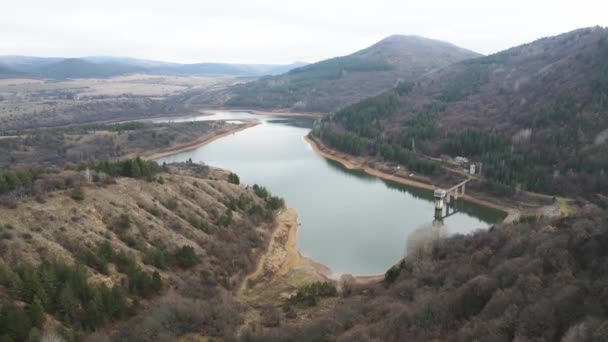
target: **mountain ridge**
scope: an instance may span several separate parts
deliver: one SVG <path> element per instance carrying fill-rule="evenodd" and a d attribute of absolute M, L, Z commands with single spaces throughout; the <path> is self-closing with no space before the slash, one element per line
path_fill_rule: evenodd
<path fill-rule="evenodd" d="M 284 74 L 272 77 L 266 77 L 256 81 L 232 87 L 218 98 L 229 98 L 222 104 L 233 107 L 246 107 L 264 109 L 279 109 L 295 111 L 318 112 L 332 111 L 350 104 L 370 95 L 374 95 L 391 88 L 401 81 L 411 81 L 428 72 L 448 65 L 457 61 L 480 56 L 476 53 L 445 42 L 414 36 L 392 35 L 366 48 L 357 51 L 349 55 L 331 58 L 299 68 L 294 69 Z M 208 100 L 202 99 L 202 103 Z"/>
<path fill-rule="evenodd" d="M 92 56 L 76 58 L 46 57 L 9 55 L 0 57 L 0 77 L 7 78 L 17 75 L 24 77 L 59 79 L 74 78 L 107 77 L 140 73 L 176 75 L 193 76 L 218 76 L 257 77 L 282 73 L 307 64 L 302 62 L 296 62 L 289 64 L 243 64 L 221 63 L 195 63 L 185 64 L 125 57 L 105 56 Z"/>

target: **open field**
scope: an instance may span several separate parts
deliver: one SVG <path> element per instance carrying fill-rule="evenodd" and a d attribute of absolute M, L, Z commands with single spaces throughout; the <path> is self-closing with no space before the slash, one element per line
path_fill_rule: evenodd
<path fill-rule="evenodd" d="M 122 120 L 159 116 L 182 115 L 188 113 L 187 103 L 178 95 L 193 91 L 205 91 L 217 89 L 236 83 L 237 79 L 225 77 L 145 75 L 142 74 L 101 79 L 85 79 L 58 81 L 23 79 L 0 79 L 0 131 L 8 131 L 82 123 Z"/>

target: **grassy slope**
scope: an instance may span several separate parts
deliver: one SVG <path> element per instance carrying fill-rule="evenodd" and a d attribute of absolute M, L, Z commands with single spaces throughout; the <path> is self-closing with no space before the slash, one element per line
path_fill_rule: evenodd
<path fill-rule="evenodd" d="M 50 192 L 35 199 L 27 197 L 19 201 L 16 209 L 0 207 L 0 262 L 12 267 L 25 264 L 37 264 L 43 261 L 83 262 L 82 257 L 87 250 L 94 251 L 103 242 L 109 242 L 116 254 L 121 251 L 135 256 L 138 264 L 146 271 L 159 271 L 164 282 L 164 289 L 161 295 L 140 302 L 141 310 L 124 331 L 120 322 L 111 323 L 119 329 L 112 334 L 129 336 L 134 332 L 142 333 L 151 329 L 162 330 L 163 336 L 175 336 L 190 332 L 217 335 L 231 334 L 240 321 L 241 308 L 228 294 L 252 268 L 262 252 L 271 232 L 271 224 L 261 217 L 249 213 L 254 205 L 265 207 L 265 202 L 250 190 L 227 182 L 198 176 L 187 170 L 173 174 L 161 174 L 163 184 L 130 178 L 117 178 L 116 183 L 105 186 L 84 185 L 84 200 L 78 201 L 71 198 L 71 190 Z M 174 266 L 161 268 L 143 263 L 144 255 L 151 250 L 173 251 L 184 246 L 192 246 L 201 263 L 186 271 Z M 192 305 L 205 305 L 205 309 L 197 309 L 192 315 L 200 318 L 204 314 L 221 311 L 230 317 L 196 328 L 171 323 L 158 311 L 193 310 Z M 107 276 L 88 266 L 89 282 L 109 285 L 126 286 L 127 278 L 111 264 Z M 45 181 L 52 179 L 82 179 L 78 175 L 65 171 L 61 174 L 48 176 Z M 226 224 L 224 218 L 230 210 L 232 214 L 232 222 Z M 0 301 L 5 296 L 0 286 Z M 127 216 L 129 224 L 124 225 Z"/>

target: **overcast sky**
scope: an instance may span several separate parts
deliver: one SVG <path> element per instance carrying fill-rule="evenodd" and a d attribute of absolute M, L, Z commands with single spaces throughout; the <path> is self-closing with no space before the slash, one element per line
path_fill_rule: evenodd
<path fill-rule="evenodd" d="M 0 9 L 0 55 L 69 56 L 112 55 L 181 62 L 289 63 L 295 61 L 312 62 L 335 56 L 348 54 L 370 45 L 391 34 L 413 34 L 446 41 L 485 54 L 492 53 L 545 36 L 553 35 L 579 28 L 598 25 L 608 26 L 608 0 L 418 0 L 380 0 L 358 1 L 310 0 L 300 1 L 278 0 L 46 0 L 3 0 Z"/>

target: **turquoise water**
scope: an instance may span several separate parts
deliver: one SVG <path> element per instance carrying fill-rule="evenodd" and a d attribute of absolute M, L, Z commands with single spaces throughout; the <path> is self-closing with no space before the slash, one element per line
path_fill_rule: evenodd
<path fill-rule="evenodd" d="M 262 116 L 245 113 L 220 112 L 216 115 L 198 117 L 194 120 L 225 120 L 236 121 L 253 118 L 260 120 L 262 124 L 217 140 L 210 144 L 193 150 L 162 158 L 159 162 L 185 161 L 190 158 L 194 161 L 231 170 L 239 175 L 242 183 L 252 185 L 256 183 L 267 187 L 272 193 L 285 198 L 287 205 L 297 210 L 300 224 L 297 239 L 298 248 L 302 254 L 329 267 L 337 275 L 347 273 L 359 275 L 379 274 L 384 272 L 405 254 L 408 235 L 420 227 L 433 221 L 434 208 L 432 200 L 432 192 L 382 180 L 359 171 L 348 170 L 340 164 L 317 155 L 304 139 L 312 124 L 312 119 Z M 451 233 L 464 233 L 486 228 L 504 217 L 501 212 L 472 203 L 461 201 L 459 205 L 460 212 L 445 219 L 442 230 Z M 174 121 L 185 121 L 194 119 L 188 118 Z"/>

